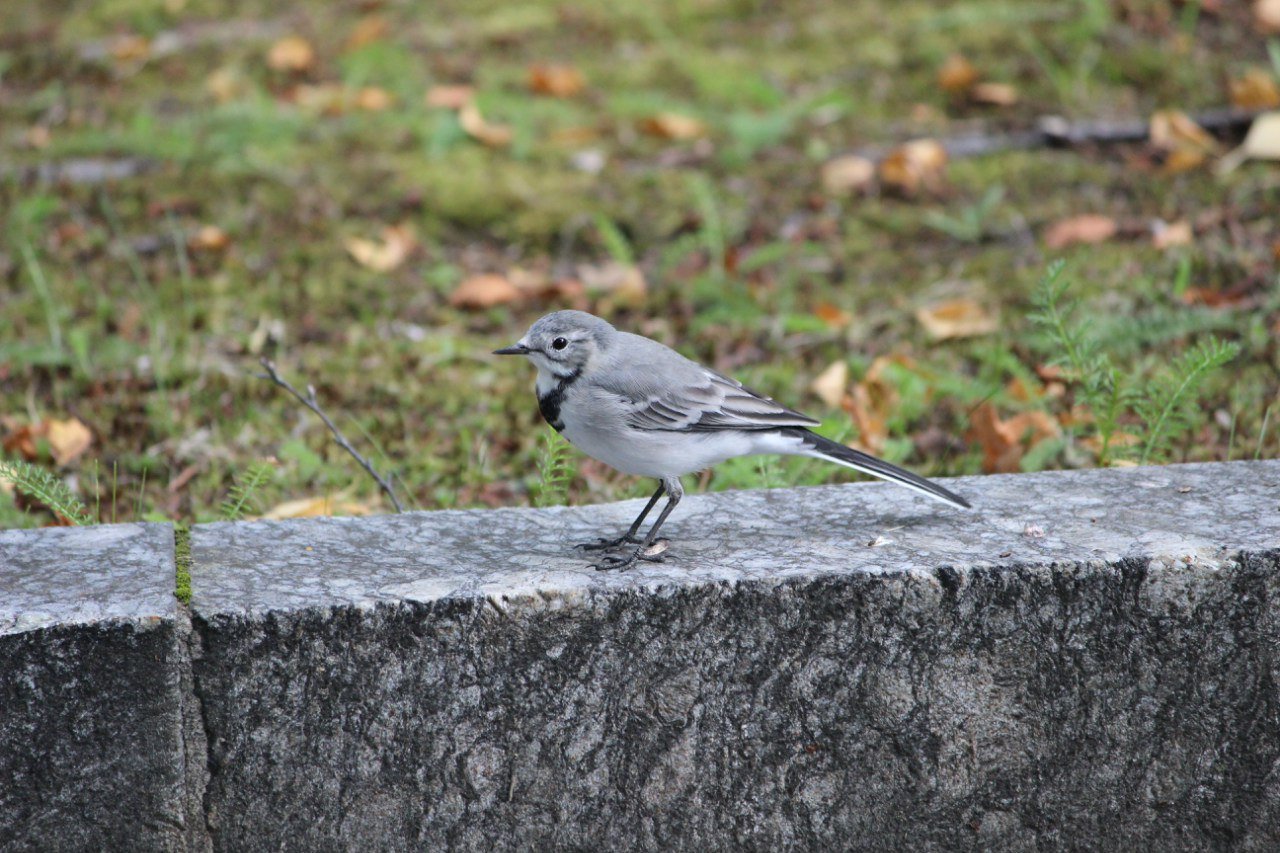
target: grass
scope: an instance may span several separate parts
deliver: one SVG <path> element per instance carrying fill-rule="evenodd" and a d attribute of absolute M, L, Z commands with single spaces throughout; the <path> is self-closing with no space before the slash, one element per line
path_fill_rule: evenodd
<path fill-rule="evenodd" d="M 640 303 L 586 300 L 621 326 L 651 334 L 825 420 L 828 434 L 858 438 L 849 417 L 805 391 L 829 363 L 844 358 L 859 380 L 879 356 L 903 356 L 891 372 L 900 398 L 889 420 L 885 456 L 931 475 L 979 472 L 983 455 L 965 435 L 971 410 L 988 398 L 1006 412 L 1067 405 L 1048 397 L 1034 370 L 1052 356 L 1030 316 L 1034 289 L 1052 255 L 1039 238 L 1046 224 L 1079 213 L 1105 213 L 1137 228 L 1106 244 L 1065 250 L 1077 300 L 1119 372 L 1149 380 L 1214 334 L 1241 348 L 1227 375 L 1206 375 L 1184 432 L 1163 459 L 1280 456 L 1280 431 L 1263 423 L 1279 392 L 1276 232 L 1280 231 L 1280 171 L 1253 163 L 1220 180 L 1205 169 L 1168 177 L 1145 165 L 1141 148 L 1012 151 L 950 163 L 946 184 L 933 195 L 824 197 L 819 167 L 837 152 L 919 136 L 1030 125 L 1042 113 L 1108 118 L 1223 105 L 1226 79 L 1250 66 L 1268 68 L 1280 51 L 1252 30 L 1246 3 L 1209 14 L 1196 4 L 1080 2 L 842 3 L 659 2 L 655 4 L 439 2 L 428 17 L 412 6 L 252 2 L 115 0 L 69 14 L 57 4 L 7 4 L 0 18 L 0 438 L 22 424 L 76 416 L 94 430 L 94 447 L 58 472 L 102 519 L 213 520 L 256 461 L 275 458 L 274 474 L 255 494 L 255 506 L 356 487 L 367 502 L 378 492 L 316 422 L 256 374 L 260 354 L 315 382 L 321 403 L 420 509 L 644 496 L 651 487 L 569 454 L 568 480 L 547 491 L 537 482 L 548 452 L 526 368 L 487 356 L 561 301 L 540 300 L 473 313 L 450 307 L 448 294 L 468 274 L 513 270 L 575 276 L 578 263 L 637 262 L 650 286 Z M 914 310 L 959 285 L 977 290 L 1002 319 L 998 334 L 936 344 L 915 324 Z M 153 37 L 227 20 L 264 22 L 259 36 L 196 40 L 174 53 L 146 58 L 89 57 L 85 45 L 126 34 Z M 697 479 L 707 489 L 846 480 L 846 472 L 802 460 L 739 460 Z M 513 127 L 511 148 L 491 150 L 469 139 L 453 113 L 424 107 L 423 92 L 445 82 L 474 84 L 485 118 Z M 1017 84 L 1021 101 L 1004 110 L 967 104 L 937 87 L 937 70 L 952 53 L 962 53 L 989 79 Z M 152 168 L 136 177 L 95 184 L 41 184 L 28 169 L 80 157 L 147 160 Z M 343 243 L 404 222 L 420 244 L 403 266 L 384 274 L 354 264 Z M 391 110 L 326 113 L 291 98 L 297 84 L 383 87 L 395 101 Z M 588 81 L 583 94 L 563 100 L 528 93 L 530 63 L 572 62 Z M 296 77 L 267 68 L 264 55 L 279 32 L 298 32 L 316 46 L 316 68 Z M 637 121 L 662 111 L 686 114 L 710 128 L 706 142 L 666 141 L 637 131 Z M 1154 218 L 1197 222 L 1195 244 L 1163 252 L 1138 232 Z M 348 39 L 371 13 L 386 20 L 385 36 L 356 47 Z M 1095 464 L 1067 447 L 1042 451 L 1033 466 Z M 1218 308 L 1188 305 L 1180 297 L 1193 288 L 1239 295 Z M 21 512 L 0 494 L 0 526 L 44 523 L 48 516 Z M 220 70 L 238 81 L 235 95 L 221 102 L 206 87 Z M 208 224 L 226 233 L 226 247 L 203 246 L 193 237 Z M 604 157 L 599 173 L 574 166 L 584 149 Z M 1021 375 L 1033 396 L 1013 395 L 1008 383 Z"/>

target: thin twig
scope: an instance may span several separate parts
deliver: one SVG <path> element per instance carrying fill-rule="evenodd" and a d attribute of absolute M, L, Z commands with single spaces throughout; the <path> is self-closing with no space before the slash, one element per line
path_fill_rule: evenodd
<path fill-rule="evenodd" d="M 260 362 L 267 372 L 267 376 L 273 383 L 285 390 L 320 418 L 332 434 L 337 444 L 349 453 L 375 480 L 394 506 L 397 512 L 404 512 L 403 507 L 392 486 L 373 466 L 366 458 L 355 449 L 318 403 L 314 386 L 309 384 L 305 395 L 280 375 L 275 365 L 270 359 L 263 357 Z"/>

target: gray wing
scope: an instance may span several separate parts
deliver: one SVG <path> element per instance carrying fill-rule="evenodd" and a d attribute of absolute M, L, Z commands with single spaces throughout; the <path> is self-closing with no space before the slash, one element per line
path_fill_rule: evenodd
<path fill-rule="evenodd" d="M 638 347 L 634 355 L 657 356 L 653 359 L 642 357 L 608 374 L 614 380 L 599 383 L 604 391 L 620 400 L 625 408 L 624 419 L 633 428 L 661 431 L 699 432 L 732 429 L 767 429 L 790 426 L 806 427 L 818 425 L 818 421 L 747 388 L 738 381 L 690 361 L 663 347 L 663 353 Z"/>

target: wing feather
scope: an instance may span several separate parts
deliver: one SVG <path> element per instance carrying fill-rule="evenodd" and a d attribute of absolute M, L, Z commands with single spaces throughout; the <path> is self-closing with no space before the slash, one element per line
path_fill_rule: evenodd
<path fill-rule="evenodd" d="M 640 430 L 698 432 L 739 429 L 771 429 L 789 426 L 816 426 L 819 422 L 744 386 L 738 381 L 700 366 L 698 371 L 678 382 L 669 382 L 659 389 L 651 385 L 645 395 L 623 395 L 629 408 L 626 417 L 628 424 Z"/>

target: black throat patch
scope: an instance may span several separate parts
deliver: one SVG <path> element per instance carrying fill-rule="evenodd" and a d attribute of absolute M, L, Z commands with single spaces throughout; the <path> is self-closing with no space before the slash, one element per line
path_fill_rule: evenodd
<path fill-rule="evenodd" d="M 561 432 L 565 426 L 561 416 L 561 408 L 566 389 L 581 376 L 581 367 L 568 375 L 561 378 L 554 388 L 545 394 L 538 397 L 539 409 L 546 422 L 552 426 L 557 432 Z"/>

